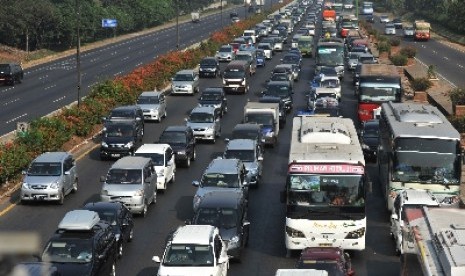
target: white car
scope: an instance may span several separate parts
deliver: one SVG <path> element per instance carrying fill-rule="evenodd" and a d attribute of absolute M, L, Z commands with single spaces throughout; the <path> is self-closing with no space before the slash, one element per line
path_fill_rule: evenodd
<path fill-rule="evenodd" d="M 257 48 L 263 50 L 265 55 L 266 59 L 271 59 L 273 55 L 273 49 L 271 44 L 269 43 L 258 43 Z"/>
<path fill-rule="evenodd" d="M 415 31 L 413 27 L 412 26 L 408 26 L 403 28 L 403 32 L 405 37 L 414 37 Z"/>
<path fill-rule="evenodd" d="M 151 259 L 159 264 L 158 276 L 179 275 L 202 276 L 208 275 L 221 276 L 226 276 L 229 265 L 229 258 L 227 254 L 227 244 L 221 237 L 218 228 L 210 225 L 186 225 L 178 228 L 169 238 L 162 258 L 155 256 Z"/>
<path fill-rule="evenodd" d="M 396 33 L 396 29 L 394 25 L 395 24 L 389 23 L 388 22 L 385 26 L 385 31 L 384 31 L 386 35 L 395 35 Z"/>
<path fill-rule="evenodd" d="M 380 15 L 379 20 L 380 18 L 380 23 L 389 23 L 390 21 L 389 16 L 387 15 Z"/>
<path fill-rule="evenodd" d="M 166 112 L 167 105 L 165 96 L 162 92 L 150 91 L 145 91 L 147 92 L 142 92 L 139 96 L 137 100 L 137 105 L 143 110 L 144 120 L 152 120 L 156 121 L 161 122 L 161 120 L 167 116 L 167 110 Z"/>
<path fill-rule="evenodd" d="M 144 144 L 138 148 L 134 155 L 138 156 L 151 158 L 157 175 L 157 190 L 167 190 L 167 183 L 171 183 L 175 182 L 176 165 L 175 162 L 175 154 L 172 149 L 170 145 L 166 144 Z"/>

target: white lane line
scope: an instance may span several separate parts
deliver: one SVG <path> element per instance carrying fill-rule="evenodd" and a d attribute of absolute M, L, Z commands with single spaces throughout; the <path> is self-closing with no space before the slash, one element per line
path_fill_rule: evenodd
<path fill-rule="evenodd" d="M 449 60 L 449 58 L 447 57 L 442 57 L 446 60 Z"/>
<path fill-rule="evenodd" d="M 24 117 L 28 115 L 29 114 L 25 113 L 23 114 L 18 116 L 6 121 L 6 124 L 12 123 L 18 120 L 23 117 Z"/>
<path fill-rule="evenodd" d="M 439 73 L 436 73 L 438 77 L 439 77 L 447 82 L 454 88 L 458 87 L 452 82 Z M 421 64 L 423 66 L 427 68 L 429 67 L 423 62 L 419 59 L 415 57 L 415 60 Z"/>
<path fill-rule="evenodd" d="M 48 86 L 43 89 L 46 90 L 56 87 L 56 84 L 54 84 L 49 86 Z"/>
<path fill-rule="evenodd" d="M 64 96 L 60 97 L 52 101 L 54 103 L 59 102 L 65 99 L 66 97 L 67 96 Z"/>
<path fill-rule="evenodd" d="M 7 105 L 11 104 L 20 100 L 20 98 L 16 98 L 16 99 L 11 100 L 7 102 L 3 103 L 3 106 L 7 106 Z"/>

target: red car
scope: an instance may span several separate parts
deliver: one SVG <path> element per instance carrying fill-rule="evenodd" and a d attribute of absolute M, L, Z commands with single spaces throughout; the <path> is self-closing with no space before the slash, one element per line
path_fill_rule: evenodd
<path fill-rule="evenodd" d="M 303 250 L 300 257 L 296 265 L 297 268 L 302 269 L 312 269 L 323 270 L 327 271 L 329 275 L 336 276 L 352 276 L 356 273 L 353 271 L 349 254 L 344 253 L 343 249 L 336 247 L 308 247 Z"/>

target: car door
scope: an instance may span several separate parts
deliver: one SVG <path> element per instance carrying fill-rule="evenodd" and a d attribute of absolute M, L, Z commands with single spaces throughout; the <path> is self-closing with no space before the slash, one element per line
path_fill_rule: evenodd
<path fill-rule="evenodd" d="M 128 241 L 130 238 L 130 234 L 133 227 L 133 224 L 132 215 L 127 208 L 123 205 L 120 212 L 120 218 L 121 220 L 120 225 L 122 225 L 122 230 L 123 240 Z"/>
<path fill-rule="evenodd" d="M 153 202 L 156 200 L 155 195 L 155 189 L 156 189 L 155 185 L 156 177 L 154 177 L 154 168 L 152 164 L 151 163 L 148 165 L 144 166 L 143 172 L 144 174 L 144 181 L 143 185 L 144 189 L 144 194 L 145 194 L 147 198 L 146 197 L 147 202 Z"/>
<path fill-rule="evenodd" d="M 62 182 L 64 189 L 66 192 L 66 193 L 72 189 L 72 187 L 74 179 L 72 169 L 74 165 L 73 166 L 73 161 L 71 157 L 67 157 L 64 161 L 62 167 L 63 168 L 62 175 Z"/>
<path fill-rule="evenodd" d="M 167 182 L 173 179 L 174 172 L 175 168 L 174 156 L 173 152 L 171 148 L 167 148 L 164 153 L 165 165 L 164 171 L 166 176 L 167 176 L 166 181 Z"/>
<path fill-rule="evenodd" d="M 166 100 L 164 95 L 162 94 L 160 94 L 159 97 L 159 108 L 160 106 L 159 114 L 162 114 L 159 116 L 163 116 L 165 114 L 166 110 Z"/>
<path fill-rule="evenodd" d="M 261 149 L 258 143 L 257 143 L 255 147 L 257 148 L 255 150 L 256 154 L 258 169 L 258 174 L 261 178 L 262 172 L 263 154 Z"/>
<path fill-rule="evenodd" d="M 214 125 L 215 133 L 217 133 L 219 137 L 219 135 L 221 131 L 221 125 L 220 112 L 222 112 L 218 109 L 215 109 L 214 112 Z"/>
<path fill-rule="evenodd" d="M 225 258 L 226 255 L 227 257 L 227 245 L 224 243 L 219 235 L 215 235 L 214 242 L 214 250 L 216 262 L 215 271 L 214 275 L 219 276 L 225 276 L 227 275 L 227 271 L 229 267 L 229 261 L 226 257 L 226 261 L 222 262 L 220 262 L 220 260 Z"/>

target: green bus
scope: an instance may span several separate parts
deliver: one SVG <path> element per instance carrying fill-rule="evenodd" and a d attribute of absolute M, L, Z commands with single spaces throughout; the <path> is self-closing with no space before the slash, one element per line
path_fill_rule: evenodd
<path fill-rule="evenodd" d="M 298 40 L 298 48 L 301 52 L 303 57 L 304 56 L 307 56 L 312 57 L 313 55 L 313 44 L 314 46 L 313 36 L 300 36 Z"/>

